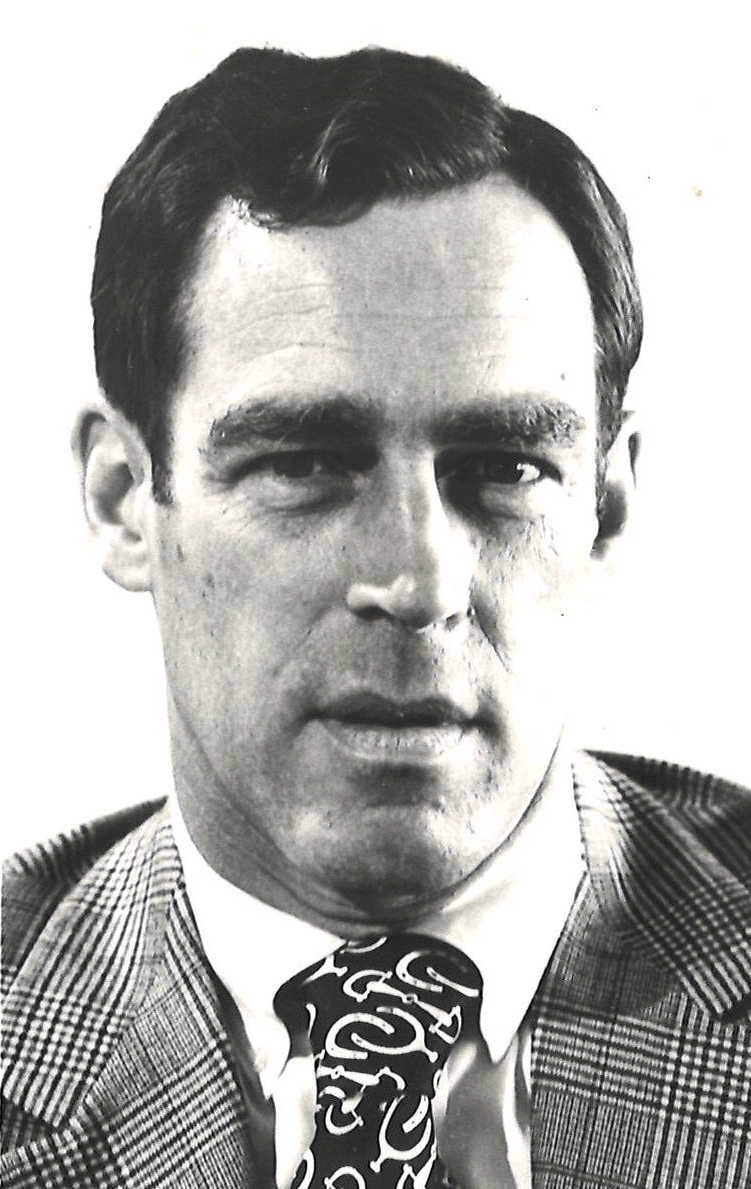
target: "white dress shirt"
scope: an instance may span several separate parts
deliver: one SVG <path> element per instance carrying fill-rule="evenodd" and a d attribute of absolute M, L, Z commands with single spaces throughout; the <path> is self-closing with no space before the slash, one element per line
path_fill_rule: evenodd
<path fill-rule="evenodd" d="M 583 869 L 582 850 L 569 763 L 559 757 L 553 773 L 506 844 L 452 900 L 432 914 L 411 922 L 408 928 L 448 940 L 473 959 L 484 978 L 478 1035 L 462 1038 L 451 1053 L 434 1107 L 439 1154 L 462 1189 L 531 1189 L 530 1152 L 530 1080 L 531 1032 L 525 1015 L 568 915 Z M 188 895 L 208 961 L 229 995 L 229 1032 L 258 1150 L 266 1146 L 266 1161 L 274 1151 L 277 1189 L 287 1189 L 313 1134 L 315 1090 L 312 1055 L 292 1051 L 289 1032 L 272 1007 L 277 990 L 288 979 L 337 948 L 344 940 L 256 899 L 219 876 L 194 846 L 173 796 L 171 808 L 175 839 L 184 869 Z"/>

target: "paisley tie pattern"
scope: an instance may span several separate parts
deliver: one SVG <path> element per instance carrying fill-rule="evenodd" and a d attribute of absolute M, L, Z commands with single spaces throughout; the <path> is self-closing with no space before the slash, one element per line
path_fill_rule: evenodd
<path fill-rule="evenodd" d="M 447 1059 L 467 1020 L 478 1016 L 482 976 L 465 954 L 444 942 L 413 934 L 395 934 L 348 943 L 292 980 L 280 990 L 276 1001 L 281 1014 L 304 1011 L 314 1054 L 317 1089 L 315 1136 L 295 1175 L 291 1189 L 437 1189 L 450 1182 L 436 1151 L 432 1101 Z"/>

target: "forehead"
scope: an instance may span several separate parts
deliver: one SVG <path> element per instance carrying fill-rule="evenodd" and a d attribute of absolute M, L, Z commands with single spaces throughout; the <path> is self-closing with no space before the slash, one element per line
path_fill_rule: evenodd
<path fill-rule="evenodd" d="M 212 416 L 224 406 L 293 391 L 319 398 L 334 392 L 399 404 L 404 414 L 443 402 L 535 394 L 586 406 L 594 401 L 594 342 L 588 286 L 567 237 L 544 208 L 508 178 L 498 177 L 421 200 L 380 203 L 357 221 L 338 227 L 307 227 L 270 231 L 253 224 L 234 200 L 223 201 L 207 225 L 185 303 L 189 349 L 181 399 L 197 415 Z"/>

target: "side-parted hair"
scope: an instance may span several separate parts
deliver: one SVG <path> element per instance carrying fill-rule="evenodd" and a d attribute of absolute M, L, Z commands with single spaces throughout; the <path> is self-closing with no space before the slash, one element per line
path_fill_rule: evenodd
<path fill-rule="evenodd" d="M 186 346 L 180 300 L 195 265 L 202 232 L 222 198 L 236 198 L 254 222 L 274 230 L 304 225 L 334 226 L 356 220 L 380 200 L 421 198 L 504 171 L 545 207 L 568 236 L 589 286 L 595 330 L 600 446 L 607 451 L 618 430 L 627 382 L 642 342 L 642 312 L 625 215 L 593 165 L 571 139 L 544 120 L 510 107 L 470 74 L 442 60 L 371 47 L 339 57 L 313 59 L 274 49 L 238 49 L 197 84 L 171 97 L 113 181 L 104 200 L 92 290 L 97 374 L 107 399 L 139 428 L 152 457 L 156 497 L 169 499 L 169 403 L 180 381 Z"/>

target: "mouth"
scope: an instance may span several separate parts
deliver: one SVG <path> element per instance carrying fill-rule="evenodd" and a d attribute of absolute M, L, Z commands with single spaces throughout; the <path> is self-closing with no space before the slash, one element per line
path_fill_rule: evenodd
<path fill-rule="evenodd" d="M 460 744 L 467 732 L 477 726 L 477 720 L 448 698 L 429 697 L 399 701 L 368 692 L 361 692 L 336 699 L 324 706 L 316 716 L 336 745 L 351 756 L 382 763 L 409 764 L 429 764 L 441 761 Z"/>

